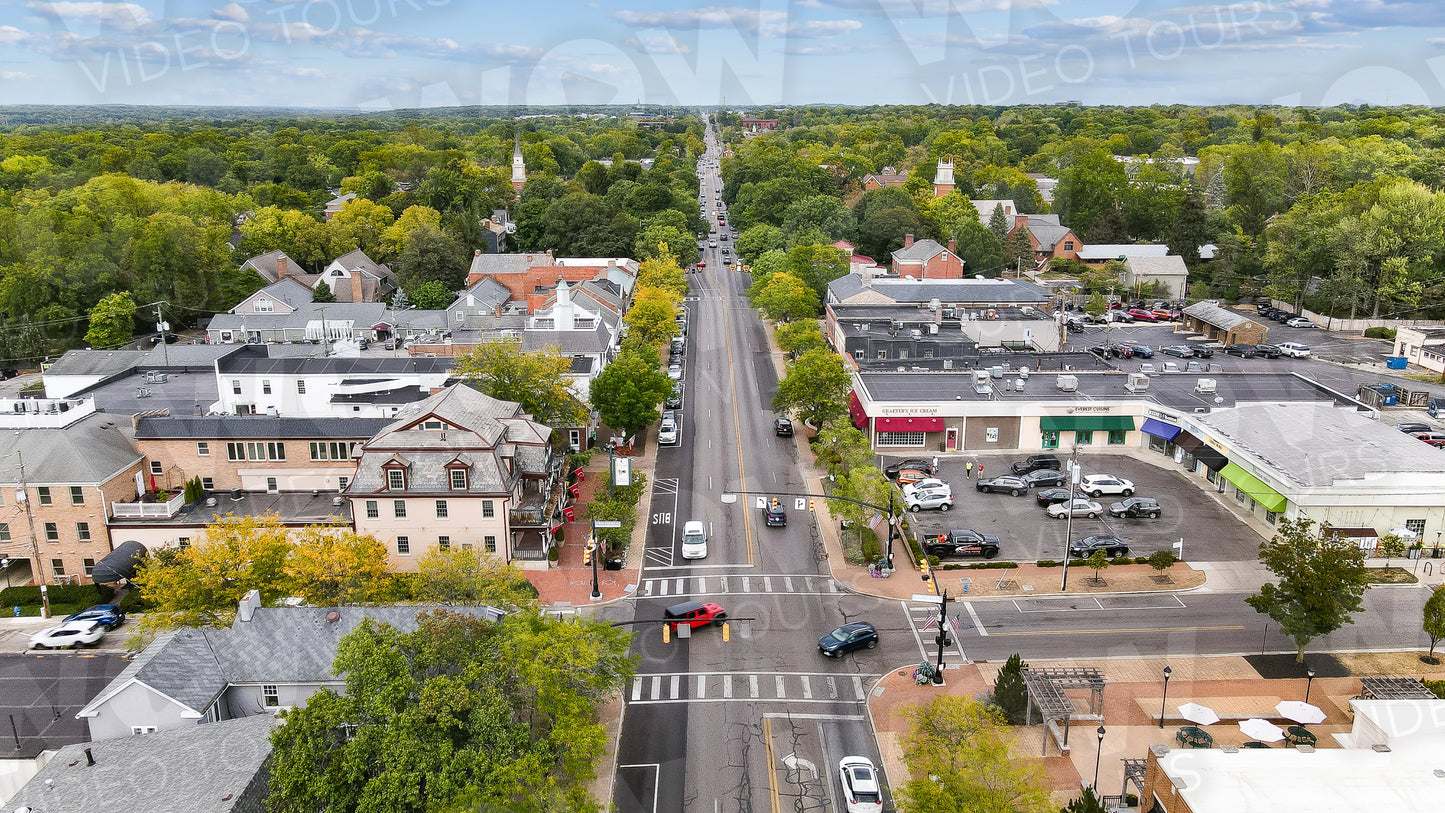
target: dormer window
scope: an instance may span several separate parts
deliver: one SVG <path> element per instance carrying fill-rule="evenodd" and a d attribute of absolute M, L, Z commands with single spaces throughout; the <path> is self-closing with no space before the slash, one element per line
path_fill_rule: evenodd
<path fill-rule="evenodd" d="M 426 420 L 421 425 L 422 430 L 444 430 L 448 428 L 446 424 L 438 420 Z"/>
<path fill-rule="evenodd" d="M 406 490 L 406 473 L 404 468 L 398 466 L 385 469 L 389 490 Z"/>

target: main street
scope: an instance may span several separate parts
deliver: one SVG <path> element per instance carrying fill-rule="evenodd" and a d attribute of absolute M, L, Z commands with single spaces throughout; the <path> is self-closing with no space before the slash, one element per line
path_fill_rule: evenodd
<path fill-rule="evenodd" d="M 880 761 L 865 709 L 866 697 L 881 674 L 936 656 L 930 604 L 871 598 L 839 589 L 818 557 L 811 514 L 785 499 L 790 521 L 783 529 L 766 527 L 752 497 L 725 505 L 719 497 L 729 491 L 808 492 L 792 439 L 774 436 L 771 398 L 778 380 L 763 325 L 744 297 L 750 277 L 728 269 L 720 250 L 730 245 L 731 224 L 717 233 L 718 248 L 705 248 L 706 270 L 688 274 L 691 284 L 680 443 L 658 449 L 643 572 L 632 603 L 603 610 L 602 617 L 634 623 L 638 675 L 624 693 L 625 708 L 613 799 L 620 811 L 842 811 L 835 769 L 839 758 L 855 753 Z M 948 661 L 1001 659 L 1017 651 L 1027 659 L 1124 657 L 1292 651 L 1293 645 L 1243 602 L 1244 593 L 1196 592 L 1121 596 L 1068 596 L 956 602 L 947 611 L 958 633 L 946 654 Z M 1419 646 L 1420 589 L 1372 590 L 1359 622 L 1313 644 L 1312 650 Z M 727 642 L 720 627 L 699 628 L 688 638 L 663 639 L 661 619 L 666 606 L 687 599 L 719 602 L 730 614 Z M 818 653 L 817 639 L 840 623 L 865 619 L 879 627 L 880 647 L 830 660 Z M 709 551 L 704 559 L 681 558 L 681 525 L 691 519 L 706 524 Z M 715 224 L 722 181 L 709 169 L 701 190 L 705 217 Z"/>

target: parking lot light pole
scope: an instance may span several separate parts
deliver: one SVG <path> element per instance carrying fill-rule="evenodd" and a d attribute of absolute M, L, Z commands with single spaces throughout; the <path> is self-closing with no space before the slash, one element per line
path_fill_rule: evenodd
<path fill-rule="evenodd" d="M 1167 707 L 1167 696 L 1168 684 L 1172 673 L 1172 669 L 1166 665 L 1163 671 L 1164 682 L 1163 697 L 1161 701 L 1161 711 L 1159 727 L 1162 731 L 1164 724 L 1165 711 Z"/>
<path fill-rule="evenodd" d="M 1307 668 L 1307 687 L 1303 702 L 1308 703 L 1312 681 L 1316 674 L 1315 670 L 1312 668 Z"/>
<path fill-rule="evenodd" d="M 1069 508 L 1066 515 L 1066 525 L 1065 542 L 1063 554 L 1063 566 L 1061 584 L 1061 592 L 1066 592 L 1068 572 L 1071 554 L 1073 503 L 1081 477 L 1081 469 L 1077 463 L 1078 447 L 1076 443 L 1068 461 L 1069 497 L 1067 504 Z"/>
<path fill-rule="evenodd" d="M 1102 723 L 1097 729 L 1096 733 L 1098 742 L 1098 749 L 1096 753 L 1096 764 L 1094 773 L 1093 788 L 1097 795 L 1099 769 L 1102 750 L 1102 743 L 1105 737 L 1106 731 Z"/>

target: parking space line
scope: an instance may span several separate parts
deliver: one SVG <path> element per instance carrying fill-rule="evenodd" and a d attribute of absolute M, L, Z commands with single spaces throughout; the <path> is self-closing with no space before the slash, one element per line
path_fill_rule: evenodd
<path fill-rule="evenodd" d="M 634 677 L 634 679 L 631 696 L 632 701 L 637 701 L 641 699 L 643 680 L 641 676 Z"/>
<path fill-rule="evenodd" d="M 778 674 L 775 678 L 775 685 L 776 697 L 781 699 L 786 697 L 786 689 L 783 676 Z"/>
<path fill-rule="evenodd" d="M 671 677 L 670 684 L 670 697 L 679 697 L 680 681 L 681 676 L 676 674 Z"/>
<path fill-rule="evenodd" d="M 660 675 L 657 675 L 652 677 L 651 686 L 651 699 L 656 700 L 660 698 L 661 690 L 661 681 L 662 679 Z"/>
<path fill-rule="evenodd" d="M 733 696 L 732 681 L 730 674 L 721 676 L 722 680 L 723 695 L 724 699 L 732 699 Z"/>
<path fill-rule="evenodd" d="M 701 697 L 706 696 L 706 675 L 704 674 L 697 675 L 696 696 Z"/>
<path fill-rule="evenodd" d="M 791 577 L 784 577 L 784 584 L 786 591 L 791 592 L 794 590 L 793 585 Z"/>

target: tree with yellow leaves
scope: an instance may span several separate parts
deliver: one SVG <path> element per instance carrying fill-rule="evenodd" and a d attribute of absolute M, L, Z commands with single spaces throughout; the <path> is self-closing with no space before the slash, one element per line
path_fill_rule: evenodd
<path fill-rule="evenodd" d="M 358 534 L 342 527 L 308 526 L 299 533 L 286 560 L 285 573 L 293 586 L 294 593 L 313 605 L 333 606 L 377 603 L 385 598 L 392 584 L 392 574 L 388 564 L 387 547 L 373 536 Z"/>

